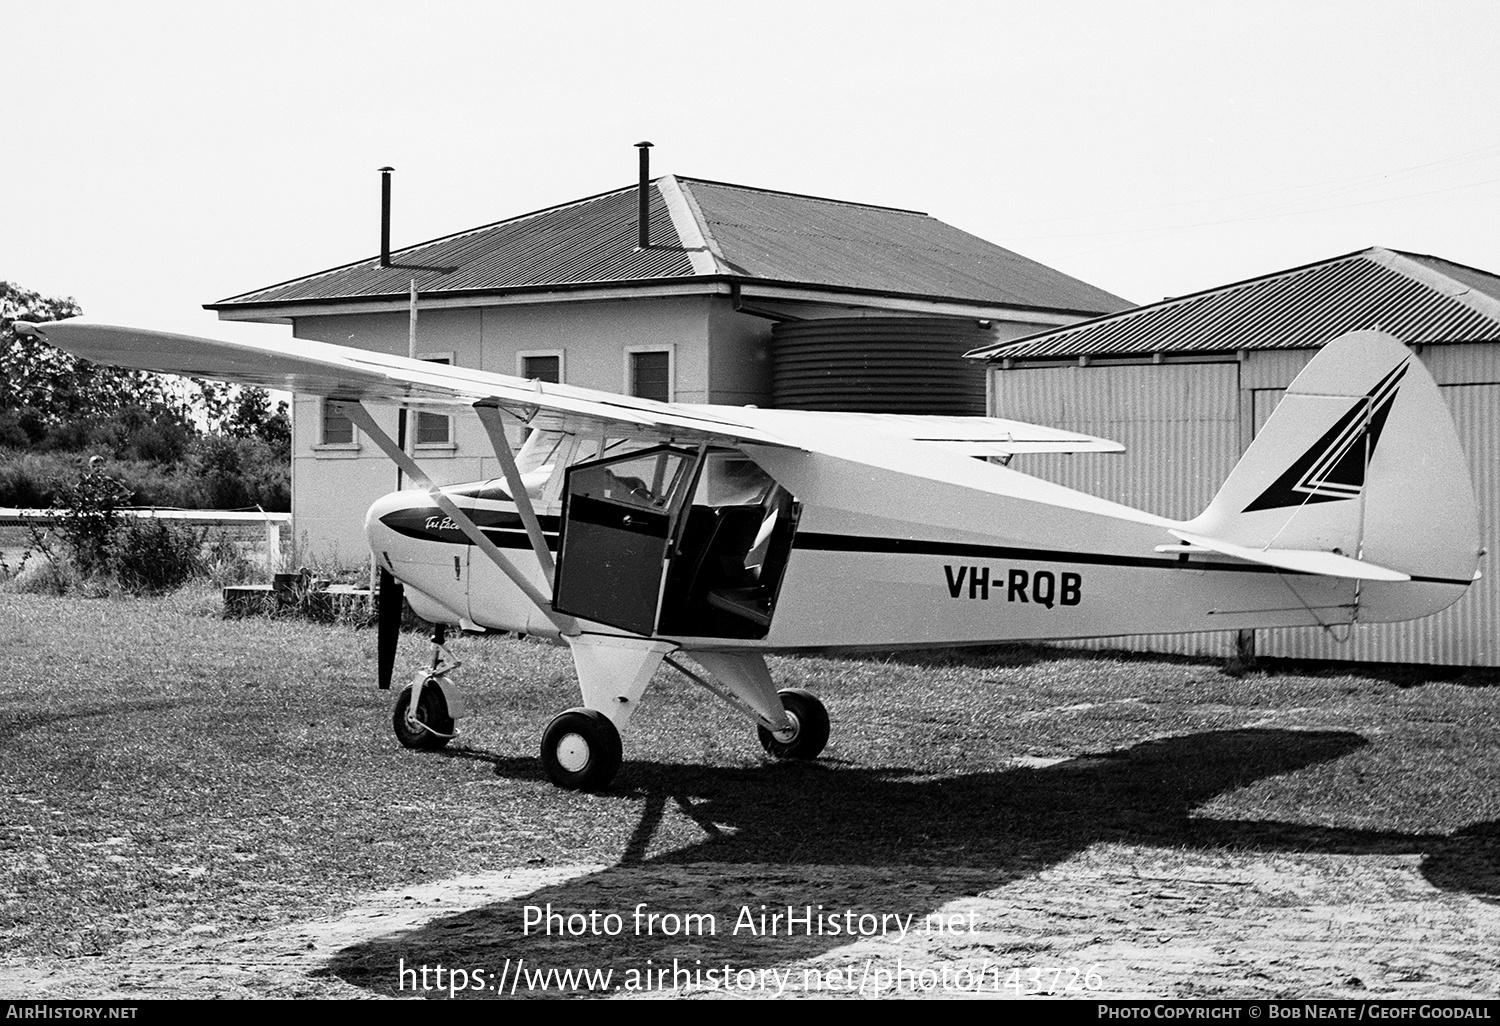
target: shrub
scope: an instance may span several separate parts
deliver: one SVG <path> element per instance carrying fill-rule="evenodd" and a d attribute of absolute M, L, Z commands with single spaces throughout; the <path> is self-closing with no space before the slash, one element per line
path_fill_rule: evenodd
<path fill-rule="evenodd" d="M 31 546 L 17 566 L 0 565 L 0 581 L 7 591 L 95 595 L 116 593 L 159 594 L 177 589 L 196 576 L 205 576 L 217 587 L 263 579 L 264 570 L 244 553 L 244 547 L 220 530 L 208 543 L 209 531 L 159 517 L 136 517 L 125 505 L 130 502 L 158 505 L 199 505 L 199 495 L 180 495 L 175 488 L 198 489 L 200 484 L 147 461 L 116 462 L 106 474 L 102 458 L 70 458 L 60 453 L 0 453 L 0 504 L 59 509 L 62 515 L 52 529 L 33 528 Z M 205 447 L 209 466 L 221 470 L 218 498 L 234 502 L 247 496 L 232 490 L 240 487 L 247 467 L 271 479 L 271 495 L 248 493 L 249 505 L 262 498 L 276 502 L 274 454 L 263 440 L 225 438 Z M 281 498 L 288 499 L 283 480 Z"/>
<path fill-rule="evenodd" d="M 257 582 L 265 579 L 266 573 L 257 562 L 246 555 L 241 545 L 228 537 L 225 532 L 220 531 L 205 548 L 203 558 L 204 569 L 213 585 L 218 588 Z"/>
<path fill-rule="evenodd" d="M 180 523 L 163 519 L 129 517 L 116 527 L 108 545 L 107 558 L 108 572 L 122 588 L 134 594 L 158 594 L 176 589 L 206 570 L 203 554 L 203 535 L 201 531 Z"/>
<path fill-rule="evenodd" d="M 211 436 L 193 443 L 182 463 L 171 465 L 152 460 L 112 459 L 109 473 L 128 495 L 128 505 L 182 508 L 244 508 L 258 505 L 272 513 L 290 510 L 290 479 L 287 464 L 280 462 L 268 445 L 258 439 L 240 439 Z M 0 506 L 31 508 L 63 508 L 68 504 L 67 489 L 88 457 L 69 452 L 7 449 L 0 448 Z"/>
<path fill-rule="evenodd" d="M 55 554 L 43 554 L 34 551 L 29 553 L 11 579 L 6 582 L 6 590 L 31 594 L 64 595 L 81 589 L 81 582 L 76 572 L 66 559 Z"/>
<path fill-rule="evenodd" d="M 192 428 L 180 420 L 171 418 L 145 419 L 132 425 L 124 449 L 140 459 L 165 464 L 175 464 L 184 457 L 194 437 Z"/>
<path fill-rule="evenodd" d="M 84 577 L 107 571 L 111 548 L 118 531 L 122 505 L 129 499 L 129 493 L 114 479 L 97 468 L 93 459 L 81 470 L 76 480 L 65 488 L 61 497 L 64 513 L 59 526 L 59 531 L 70 552 L 73 561 Z"/>
<path fill-rule="evenodd" d="M 290 479 L 288 466 L 263 439 L 251 437 L 239 438 L 223 435 L 211 435 L 196 440 L 191 447 L 188 462 L 198 482 L 198 504 L 201 508 L 234 509 L 258 506 L 269 511 L 285 511 L 290 509 Z"/>
<path fill-rule="evenodd" d="M 0 506 L 27 508 L 50 508 L 56 505 L 57 497 L 65 487 L 68 477 L 77 470 L 72 459 L 59 459 L 55 454 L 0 452 Z"/>

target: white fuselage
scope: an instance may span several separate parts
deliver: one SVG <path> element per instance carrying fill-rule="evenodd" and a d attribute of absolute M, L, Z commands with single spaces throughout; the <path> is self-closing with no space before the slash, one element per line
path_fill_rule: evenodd
<path fill-rule="evenodd" d="M 741 451 L 795 498 L 799 513 L 768 626 L 757 636 L 673 632 L 665 618 L 650 633 L 580 618 L 584 632 L 652 636 L 692 649 L 819 650 L 978 644 L 1001 641 L 1340 624 L 1413 618 L 1444 608 L 1462 594 L 1467 582 L 1435 581 L 1391 585 L 1293 572 L 1204 552 L 1161 552 L 1159 547 L 1179 544 L 1168 531 L 1183 525 L 975 460 L 935 453 L 921 477 L 886 467 L 787 449 L 746 446 Z M 371 509 L 366 526 L 373 553 L 405 584 L 416 612 L 429 619 L 555 637 L 558 628 L 512 581 L 445 520 L 423 491 L 384 496 Z M 548 595 L 554 583 L 544 577 L 511 502 L 454 495 L 517 569 Z M 543 501 L 537 511 L 554 553 L 563 504 Z M 671 601 L 675 575 L 648 563 L 644 572 L 661 572 L 661 608 Z"/>

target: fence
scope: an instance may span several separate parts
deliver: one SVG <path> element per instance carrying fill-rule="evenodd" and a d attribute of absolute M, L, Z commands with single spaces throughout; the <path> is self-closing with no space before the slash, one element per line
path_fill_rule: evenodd
<path fill-rule="evenodd" d="M 257 527 L 263 527 L 267 565 L 273 569 L 281 566 L 282 556 L 281 529 L 283 525 L 290 525 L 291 517 L 290 513 L 271 513 L 263 511 L 217 511 L 143 508 L 119 510 L 122 514 L 145 518 L 174 520 L 195 525 L 212 526 L 254 532 Z M 53 509 L 32 509 L 0 508 L 0 527 L 52 526 L 66 516 L 66 511 Z"/>

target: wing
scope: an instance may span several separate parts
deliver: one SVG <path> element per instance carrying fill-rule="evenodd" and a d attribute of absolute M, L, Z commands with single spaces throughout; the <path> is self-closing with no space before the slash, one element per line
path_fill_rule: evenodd
<path fill-rule="evenodd" d="M 88 360 L 117 367 L 213 379 L 347 401 L 375 401 L 452 413 L 452 407 L 491 403 L 536 427 L 565 430 L 617 428 L 622 435 L 669 436 L 685 442 L 735 440 L 782 446 L 784 442 L 757 429 L 705 413 L 713 407 L 696 409 L 588 389 L 539 382 L 467 368 L 459 368 L 308 340 L 279 343 L 222 340 L 73 320 L 36 324 L 16 321 L 13 327 Z"/>
<path fill-rule="evenodd" d="M 570 431 L 597 431 L 602 427 L 629 437 L 672 438 L 680 442 L 751 443 L 821 451 L 820 439 L 830 432 L 844 438 L 858 432 L 936 444 L 969 455 L 1007 455 L 1026 452 L 1122 451 L 1118 444 L 1090 436 L 1001 419 L 814 412 L 663 403 L 596 390 L 540 382 L 468 368 L 455 367 L 302 339 L 283 343 L 220 340 L 71 319 L 41 324 L 14 322 L 16 330 L 33 335 L 85 359 L 112 366 L 220 380 L 347 401 L 376 401 L 446 411 L 455 406 L 494 405 L 537 428 Z"/>

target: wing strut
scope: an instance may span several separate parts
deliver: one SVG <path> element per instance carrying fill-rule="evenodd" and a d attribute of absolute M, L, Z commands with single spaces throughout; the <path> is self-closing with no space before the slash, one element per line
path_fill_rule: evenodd
<path fill-rule="evenodd" d="M 418 485 L 427 489 L 435 504 L 447 515 L 469 540 L 495 564 L 559 630 L 563 636 L 575 636 L 581 633 L 574 618 L 554 611 L 549 597 L 545 595 L 517 568 L 510 562 L 464 511 L 436 486 L 415 461 L 397 446 L 393 439 L 379 427 L 361 402 L 347 400 L 329 400 L 333 405 L 353 422 Z"/>
<path fill-rule="evenodd" d="M 518 468 L 501 419 L 498 407 L 492 404 L 476 403 L 474 408 L 488 436 L 509 487 L 514 502 L 544 576 L 550 582 L 555 580 L 554 562 Z"/>

